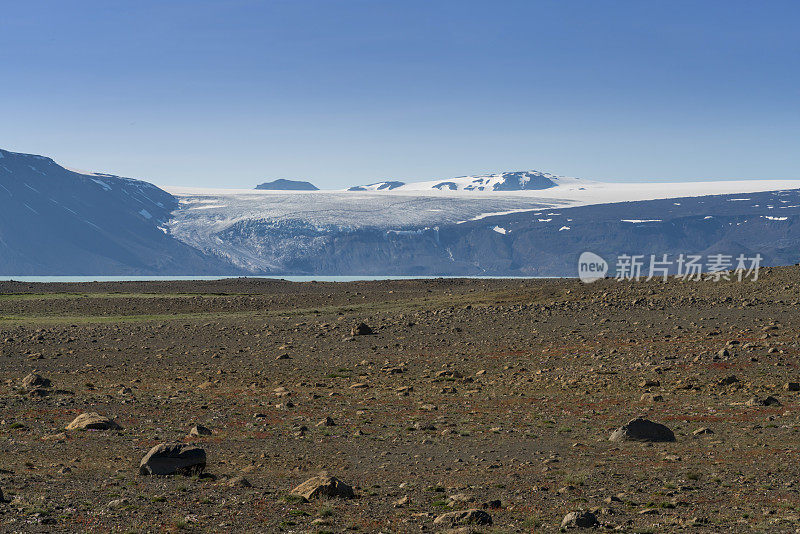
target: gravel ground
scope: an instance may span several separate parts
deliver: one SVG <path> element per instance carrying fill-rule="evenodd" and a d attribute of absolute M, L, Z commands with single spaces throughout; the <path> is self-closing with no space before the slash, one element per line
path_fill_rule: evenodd
<path fill-rule="evenodd" d="M 296 283 L 262 280 L 64 284 L 0 283 L 0 491 L 0 530 L 11 532 L 200 532 L 420 532 L 454 527 L 485 532 L 557 532 L 569 511 L 592 511 L 602 529 L 630 532 L 795 532 L 800 525 L 799 421 L 797 382 L 800 267 L 762 270 L 759 282 L 599 282 L 587 286 L 573 280 L 416 280 L 339 283 Z M 155 445 L 165 442 L 187 442 L 204 448 L 208 462 L 202 475 L 142 476 L 138 462 Z M 638 415 L 665 425 L 674 432 L 675 442 L 609 442 L 610 433 Z M 354 488 L 355 498 L 301 499 L 291 489 L 324 471 Z M 123 427 L 117 430 L 64 430 L 65 426 L 84 412 L 96 412 Z M 22 382 L 33 371 L 51 383 L 37 386 Z M 211 428 L 211 435 L 188 436 L 195 424 Z M 376 333 L 351 336 L 361 321 Z M 437 518 L 461 509 L 475 512 Z"/>

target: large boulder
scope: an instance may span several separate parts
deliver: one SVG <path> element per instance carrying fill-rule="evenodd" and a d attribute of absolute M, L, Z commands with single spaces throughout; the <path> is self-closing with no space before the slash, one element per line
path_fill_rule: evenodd
<path fill-rule="evenodd" d="M 630 421 L 612 433 L 609 439 L 616 442 L 627 441 L 666 442 L 672 442 L 676 440 L 674 434 L 670 429 L 664 425 L 640 417 Z"/>
<path fill-rule="evenodd" d="M 111 419 L 94 412 L 81 414 L 66 426 L 66 430 L 122 430 L 121 426 Z"/>
<path fill-rule="evenodd" d="M 484 511 L 479 509 L 464 510 L 449 512 L 443 514 L 439 516 L 434 520 L 434 524 L 454 527 L 472 525 L 491 525 L 493 521 L 491 515 Z"/>
<path fill-rule="evenodd" d="M 335 477 L 322 473 L 320 475 L 307 480 L 293 489 L 290 494 L 300 496 L 308 500 L 316 499 L 321 497 L 350 499 L 355 497 L 353 488 Z"/>
<path fill-rule="evenodd" d="M 566 530 L 582 528 L 593 528 L 599 526 L 599 522 L 594 514 L 588 511 L 578 510 L 569 513 L 564 517 L 560 526 L 561 530 Z"/>
<path fill-rule="evenodd" d="M 180 474 L 189 475 L 202 473 L 206 466 L 206 453 L 203 448 L 176 442 L 177 443 L 162 443 L 152 448 L 143 458 L 140 463 L 139 469 L 140 475 L 171 475 Z"/>

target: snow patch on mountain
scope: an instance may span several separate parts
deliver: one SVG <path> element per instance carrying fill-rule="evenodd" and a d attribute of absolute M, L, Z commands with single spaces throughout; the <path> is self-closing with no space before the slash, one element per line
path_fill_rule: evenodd
<path fill-rule="evenodd" d="M 406 184 L 400 181 L 385 181 L 364 185 L 354 186 L 347 189 L 349 191 L 389 191 L 400 188 L 404 187 Z"/>
<path fill-rule="evenodd" d="M 515 171 L 501 173 L 459 177 L 450 179 L 407 183 L 399 181 L 385 181 L 364 185 L 355 186 L 348 189 L 350 191 L 396 191 L 400 192 L 436 190 L 441 191 L 486 192 L 503 192 L 511 191 L 540 190 L 546 189 L 569 183 L 584 182 L 573 178 L 560 177 L 549 173 L 537 171 Z"/>

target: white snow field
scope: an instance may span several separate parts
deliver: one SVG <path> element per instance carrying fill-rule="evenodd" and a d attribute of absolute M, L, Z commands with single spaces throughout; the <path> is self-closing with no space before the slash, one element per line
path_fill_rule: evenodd
<path fill-rule="evenodd" d="M 161 188 L 179 198 L 180 206 L 162 229 L 182 241 L 201 250 L 226 258 L 243 267 L 255 270 L 274 267 L 277 263 L 275 246 L 285 249 L 310 247 L 316 237 L 307 234 L 326 234 L 371 227 L 385 232 L 407 233 L 418 232 L 444 225 L 476 221 L 495 215 L 504 215 L 530 211 L 541 224 L 559 224 L 559 231 L 570 231 L 570 227 L 559 222 L 551 222 L 560 208 L 612 203 L 724 194 L 743 194 L 800 188 L 800 180 L 746 180 L 668 183 L 620 183 L 600 182 L 535 173 L 539 178 L 543 176 L 554 184 L 547 188 L 509 191 L 467 189 L 470 184 L 481 183 L 493 187 L 503 176 L 512 175 L 515 181 L 527 173 L 504 173 L 490 176 L 490 182 L 476 182 L 473 176 L 443 182 L 457 182 L 457 189 L 432 187 L 443 181 L 421 182 L 391 189 L 351 191 L 334 190 L 302 191 L 212 189 L 165 186 Z M 249 227 L 232 237 L 223 233 L 238 224 Z M 279 244 L 263 245 L 263 241 L 268 234 L 280 235 Z M 506 227 L 498 226 L 493 230 L 506 235 Z M 640 224 L 647 221 L 627 219 L 629 223 Z"/>
<path fill-rule="evenodd" d="M 432 189 L 431 185 L 439 184 L 443 181 L 419 182 L 388 190 L 344 191 L 340 190 L 292 191 L 194 188 L 190 187 L 162 186 L 164 190 L 179 198 L 181 206 L 171 224 L 172 231 L 180 238 L 190 231 L 217 232 L 243 220 L 264 220 L 277 221 L 300 220 L 319 226 L 395 228 L 420 227 L 477 220 L 490 216 L 564 207 L 711 195 L 750 193 L 800 188 L 800 180 L 751 180 L 657 183 L 622 183 L 600 182 L 546 175 L 557 185 L 546 189 L 509 191 Z M 462 180 L 462 185 L 473 177 L 445 181 Z"/>

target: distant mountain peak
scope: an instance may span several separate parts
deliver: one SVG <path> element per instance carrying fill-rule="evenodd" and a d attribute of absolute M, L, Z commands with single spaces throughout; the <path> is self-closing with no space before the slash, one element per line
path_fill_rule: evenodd
<path fill-rule="evenodd" d="M 311 183 L 306 181 L 291 180 L 285 179 L 277 179 L 270 182 L 265 182 L 256 186 L 256 190 L 286 190 L 309 191 L 315 191 L 320 189 Z"/>
<path fill-rule="evenodd" d="M 398 181 L 384 181 L 365 185 L 355 186 L 351 187 L 346 190 L 351 191 L 367 191 L 374 190 L 372 191 L 392 190 L 404 186 L 406 182 Z"/>
<path fill-rule="evenodd" d="M 425 181 L 408 183 L 397 181 L 385 181 L 350 187 L 347 191 L 387 191 L 391 190 L 412 191 L 438 190 L 443 191 L 496 192 L 531 190 L 540 190 L 558 186 L 564 178 L 545 172 L 532 170 L 530 171 L 515 171 L 459 177 L 445 180 Z"/>

